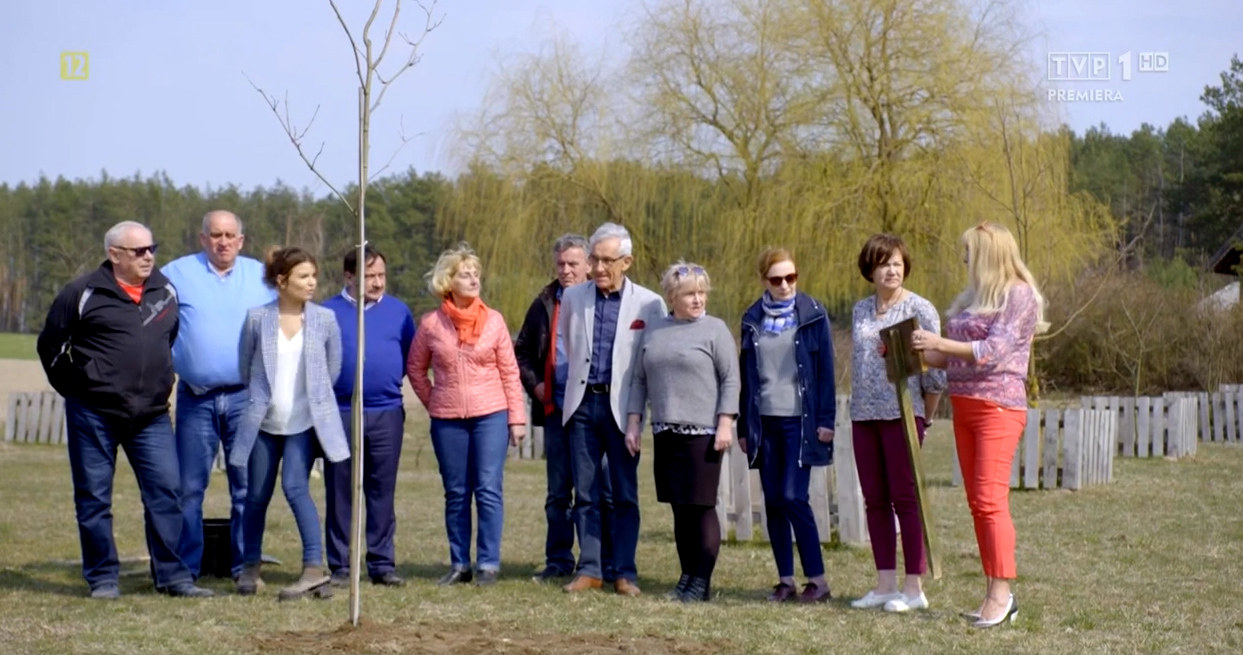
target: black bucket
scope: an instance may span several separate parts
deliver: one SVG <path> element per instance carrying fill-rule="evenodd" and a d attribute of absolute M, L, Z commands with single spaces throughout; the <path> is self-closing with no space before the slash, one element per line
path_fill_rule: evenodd
<path fill-rule="evenodd" d="M 200 575 L 231 579 L 232 572 L 231 527 L 229 518 L 203 518 L 203 526 L 204 544 L 201 564 Z"/>

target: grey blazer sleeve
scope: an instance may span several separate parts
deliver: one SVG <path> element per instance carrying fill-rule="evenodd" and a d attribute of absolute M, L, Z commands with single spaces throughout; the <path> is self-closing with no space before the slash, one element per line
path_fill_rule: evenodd
<path fill-rule="evenodd" d="M 725 323 L 718 320 L 713 343 L 713 355 L 718 378 L 718 392 L 717 415 L 725 414 L 736 418 L 739 412 L 739 398 L 741 386 L 738 357 L 733 337 Z"/>
<path fill-rule="evenodd" d="M 342 365 L 342 340 L 340 328 L 334 313 L 329 310 L 321 312 L 325 326 L 326 339 L 325 348 L 327 359 L 330 386 L 338 379 Z"/>
<path fill-rule="evenodd" d="M 249 384 L 250 379 L 251 361 L 256 351 L 256 342 L 259 321 L 257 313 L 253 310 L 248 310 L 246 320 L 240 335 L 239 346 L 239 358 L 238 362 L 241 378 L 244 384 Z"/>

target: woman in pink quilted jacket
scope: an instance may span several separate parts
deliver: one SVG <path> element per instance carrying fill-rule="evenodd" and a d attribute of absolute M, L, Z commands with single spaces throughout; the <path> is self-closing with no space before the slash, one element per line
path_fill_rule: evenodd
<path fill-rule="evenodd" d="M 445 490 L 445 519 L 450 551 L 451 569 L 437 584 L 444 585 L 469 583 L 473 578 L 479 586 L 494 584 L 499 574 L 503 515 L 503 472 L 509 446 L 518 445 L 525 436 L 526 407 L 511 339 L 503 316 L 479 299 L 481 266 L 476 254 L 464 243 L 441 254 L 432 270 L 427 274 L 430 291 L 444 300 L 438 309 L 422 316 L 407 361 L 407 373 L 414 390 L 431 415 L 431 438 Z M 478 516 L 477 573 L 471 569 L 471 501 L 473 496 Z"/>

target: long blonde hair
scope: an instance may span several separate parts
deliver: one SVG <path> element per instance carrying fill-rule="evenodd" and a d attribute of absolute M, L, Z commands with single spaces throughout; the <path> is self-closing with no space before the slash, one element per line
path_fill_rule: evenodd
<path fill-rule="evenodd" d="M 949 311 L 950 316 L 966 311 L 977 314 L 994 314 L 1005 308 L 1009 291 L 1014 284 L 1021 282 L 1029 285 L 1037 302 L 1036 333 L 1044 333 L 1050 325 L 1044 320 L 1045 300 L 1041 294 L 1032 274 L 1021 259 L 1017 243 L 1011 232 L 1002 225 L 986 221 L 974 226 L 963 233 L 960 241 L 966 250 L 966 261 L 968 269 L 968 286 L 954 301 Z"/>

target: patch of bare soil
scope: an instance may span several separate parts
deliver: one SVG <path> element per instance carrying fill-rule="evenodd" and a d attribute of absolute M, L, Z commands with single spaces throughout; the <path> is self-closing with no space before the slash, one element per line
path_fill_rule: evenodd
<path fill-rule="evenodd" d="M 410 625 L 377 624 L 364 621 L 357 627 L 346 624 L 330 632 L 287 632 L 256 636 L 251 641 L 261 653 L 419 654 L 446 655 L 489 653 L 512 655 L 572 654 L 579 655 L 610 655 L 624 653 L 687 655 L 711 655 L 721 652 L 721 645 L 696 642 L 681 642 L 664 636 L 608 633 L 594 633 L 571 635 L 543 633 L 517 633 L 510 629 L 484 623 L 468 624 L 442 624 L 422 623 Z"/>

